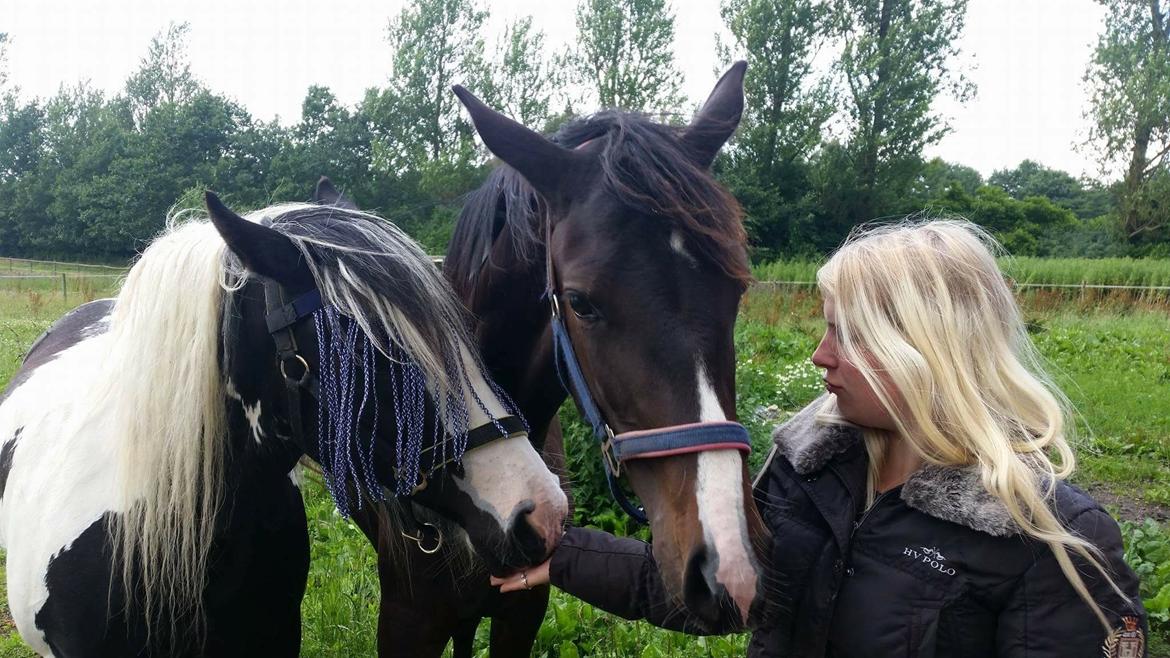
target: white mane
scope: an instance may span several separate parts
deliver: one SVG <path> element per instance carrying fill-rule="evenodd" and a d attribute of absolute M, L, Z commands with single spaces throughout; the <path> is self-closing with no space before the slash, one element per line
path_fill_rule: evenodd
<path fill-rule="evenodd" d="M 151 243 L 130 271 L 116 299 L 109 330 L 110 347 L 97 405 L 106 409 L 116 431 L 119 470 L 117 478 L 127 512 L 114 529 L 113 545 L 122 563 L 126 591 L 131 592 L 131 576 L 137 567 L 146 597 L 140 602 L 149 624 L 157 618 L 174 620 L 187 612 L 201 620 L 201 594 L 206 581 L 207 558 L 222 492 L 226 426 L 223 379 L 218 358 L 224 289 L 221 284 L 225 244 L 209 221 L 193 221 L 172 227 Z"/>

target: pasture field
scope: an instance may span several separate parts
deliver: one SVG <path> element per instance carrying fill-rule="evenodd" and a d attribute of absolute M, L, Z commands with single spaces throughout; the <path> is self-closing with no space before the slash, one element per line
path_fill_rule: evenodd
<path fill-rule="evenodd" d="M 1006 274 L 1018 283 L 1031 284 L 1075 285 L 1081 284 L 1159 287 L 1170 287 L 1170 260 L 1162 259 L 1107 258 L 1102 259 L 1017 257 L 1000 258 L 1000 266 Z M 810 282 L 815 280 L 816 270 L 820 263 L 806 260 L 788 260 L 761 264 L 755 268 L 755 275 L 762 281 L 793 281 Z"/>
<path fill-rule="evenodd" d="M 1039 292 L 1021 295 L 1032 336 L 1054 376 L 1080 412 L 1076 442 L 1081 464 L 1073 481 L 1091 490 L 1122 519 L 1128 559 L 1143 578 L 1143 595 L 1152 620 L 1151 656 L 1170 656 L 1170 465 L 1170 308 L 1165 299 L 1138 299 L 1101 294 L 1074 297 Z M 806 288 L 758 286 L 746 296 L 736 330 L 738 407 L 757 447 L 752 455 L 753 471 L 767 454 L 770 428 L 821 393 L 819 371 L 807 361 L 823 329 L 816 293 Z M 303 610 L 303 656 L 374 656 L 378 589 L 374 554 L 356 526 L 338 516 L 319 482 L 309 473 L 305 489 L 313 558 Z M 538 639 L 535 656 L 665 657 L 677 658 L 743 656 L 747 635 L 697 639 L 617 619 L 556 591 Z M 0 382 L 8 381 L 26 347 L 56 318 L 81 300 L 110 294 L 111 282 L 63 300 L 58 290 L 0 290 Z M 561 410 L 577 508 L 575 521 L 620 533 L 644 535 L 613 510 L 603 483 L 595 446 L 574 411 Z M 32 655 L 15 634 L 5 606 L 4 574 L 0 569 L 0 658 L 21 658 Z M 477 638 L 477 653 L 486 656 L 487 623 Z"/>

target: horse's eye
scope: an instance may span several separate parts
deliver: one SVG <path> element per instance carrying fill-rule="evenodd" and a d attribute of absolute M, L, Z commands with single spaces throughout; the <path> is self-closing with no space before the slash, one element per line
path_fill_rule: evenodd
<path fill-rule="evenodd" d="M 566 298 L 570 307 L 577 316 L 584 320 L 594 320 L 598 318 L 598 313 L 596 309 L 584 294 L 576 291 L 567 291 Z"/>

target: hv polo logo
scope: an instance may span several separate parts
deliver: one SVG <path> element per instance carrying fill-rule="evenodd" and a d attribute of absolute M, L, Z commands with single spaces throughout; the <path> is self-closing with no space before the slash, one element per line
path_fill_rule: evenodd
<path fill-rule="evenodd" d="M 947 564 L 945 556 L 936 548 L 923 546 L 915 548 L 905 547 L 903 551 L 903 556 L 927 565 L 943 574 L 950 576 L 956 575 L 956 570 Z"/>

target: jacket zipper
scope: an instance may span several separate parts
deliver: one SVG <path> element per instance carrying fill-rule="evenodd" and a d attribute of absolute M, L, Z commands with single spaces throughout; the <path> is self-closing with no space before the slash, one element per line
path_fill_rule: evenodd
<path fill-rule="evenodd" d="M 857 531 L 874 510 L 876 509 L 883 499 L 901 487 L 894 487 L 881 493 L 875 498 L 873 502 L 857 521 L 853 523 L 853 527 L 850 536 L 850 546 L 852 546 L 852 541 Z"/>

